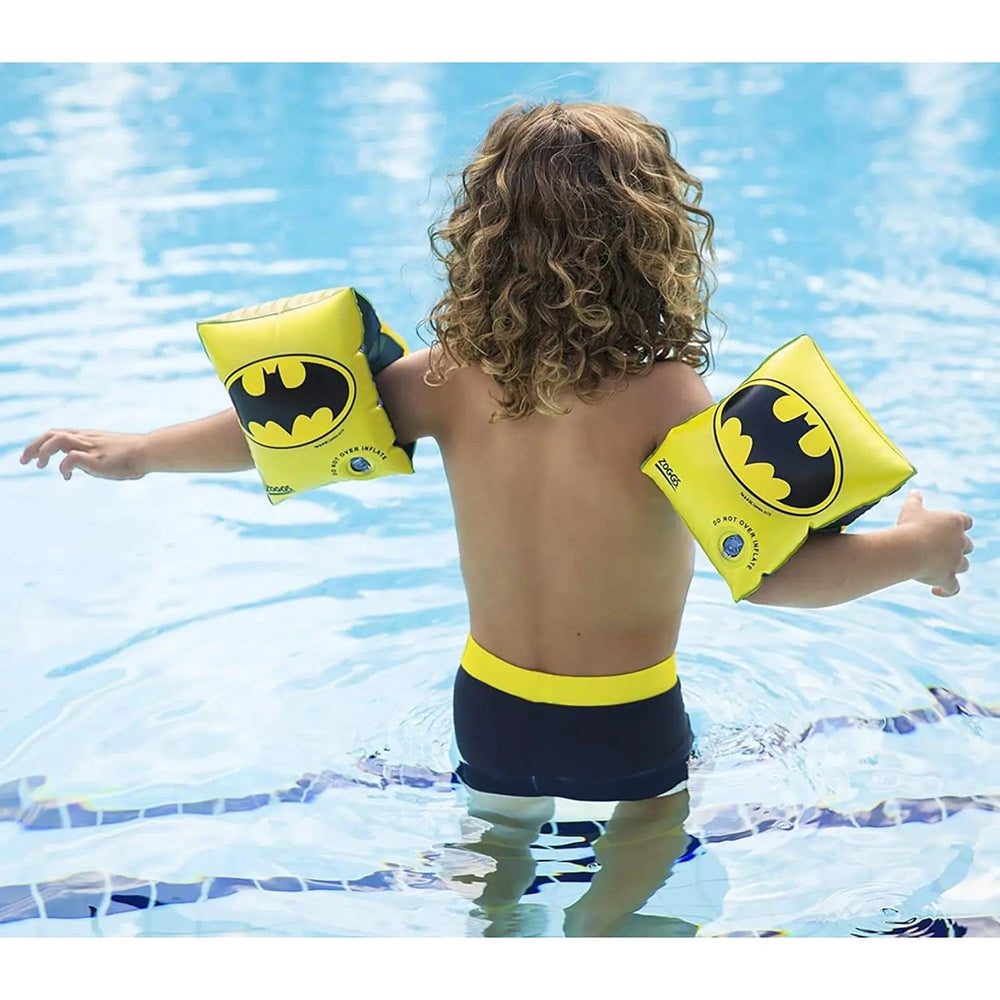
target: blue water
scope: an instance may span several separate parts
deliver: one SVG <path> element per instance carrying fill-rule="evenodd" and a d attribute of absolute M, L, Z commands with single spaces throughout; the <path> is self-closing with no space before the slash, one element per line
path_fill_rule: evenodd
<path fill-rule="evenodd" d="M 846 607 L 806 613 L 732 605 L 725 587 L 700 555 L 678 655 L 702 757 L 692 782 L 688 848 L 639 916 L 701 935 L 989 934 L 1000 930 L 1000 684 L 998 673 L 1000 342 L 995 333 L 1000 315 L 1000 68 L 987 65 L 484 65 L 0 66 L 0 607 L 0 936 L 213 934 L 478 936 L 498 932 L 557 936 L 593 874 L 593 825 L 560 816 L 534 843 L 535 880 L 511 922 L 499 929 L 476 906 L 475 878 L 491 868 L 449 775 L 450 682 L 468 625 L 443 467 L 432 442 L 417 448 L 417 476 L 320 491 L 271 508 L 255 474 L 155 476 L 119 484 L 18 465 L 22 446 L 50 426 L 143 431 L 217 411 L 229 403 L 195 336 L 194 319 L 233 307 L 341 283 L 360 287 L 411 345 L 440 285 L 430 261 L 426 230 L 447 203 L 446 174 L 460 169 L 495 114 L 515 99 L 603 100 L 632 106 L 667 126 L 717 221 L 719 290 L 713 303 L 729 325 L 708 384 L 718 398 L 785 340 L 809 332 L 916 467 L 927 506 L 963 508 L 975 518 L 976 551 L 960 597 L 945 602 L 909 583 Z M 864 528 L 894 523 L 898 494 L 864 517 Z"/>

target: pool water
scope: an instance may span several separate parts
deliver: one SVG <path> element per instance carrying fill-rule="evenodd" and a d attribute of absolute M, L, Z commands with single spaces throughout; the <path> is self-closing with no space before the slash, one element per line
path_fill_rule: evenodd
<path fill-rule="evenodd" d="M 700 553 L 677 656 L 700 749 L 683 836 L 668 876 L 631 921 L 629 934 L 774 936 L 983 935 L 1000 933 L 1000 625 L 998 621 L 1000 320 L 1000 69 L 990 65 L 0 65 L 0 521 L 4 526 L 0 645 L 0 936 L 275 935 L 559 936 L 601 867 L 593 847 L 607 817 L 560 813 L 506 855 L 470 815 L 450 776 L 450 686 L 468 624 L 441 456 L 429 441 L 417 447 L 416 476 L 320 490 L 271 508 L 255 475 L 161 475 L 119 484 L 18 465 L 23 445 L 50 426 L 142 431 L 215 412 L 229 403 L 195 336 L 194 319 L 247 304 L 337 284 L 357 285 L 413 347 L 440 283 L 431 264 L 426 230 L 448 201 L 445 174 L 461 168 L 496 112 L 516 99 L 602 100 L 632 106 L 668 127 L 718 223 L 717 308 L 729 326 L 708 385 L 719 398 L 784 341 L 809 332 L 915 466 L 927 506 L 968 510 L 977 547 L 960 596 L 946 602 L 909 583 L 841 608 L 807 612 L 737 606 Z M 521 879 L 524 896 L 498 915 L 476 902 L 491 871 Z M 894 524 L 902 493 L 865 515 L 863 527 Z"/>

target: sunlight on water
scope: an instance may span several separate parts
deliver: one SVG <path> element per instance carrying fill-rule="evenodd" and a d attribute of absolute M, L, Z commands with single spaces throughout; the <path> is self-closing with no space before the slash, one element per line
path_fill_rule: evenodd
<path fill-rule="evenodd" d="M 997 67 L 987 65 L 480 65 L 0 66 L 0 512 L 7 527 L 0 598 L 6 610 L 0 652 L 0 932 L 12 936 L 190 934 L 563 935 L 597 865 L 591 845 L 606 817 L 557 815 L 530 845 L 505 842 L 507 876 L 523 879 L 521 902 L 499 914 L 476 902 L 500 850 L 449 781 L 450 685 L 468 623 L 442 463 L 432 443 L 417 448 L 417 476 L 324 490 L 270 508 L 255 473 L 153 477 L 119 485 L 17 464 L 23 444 L 50 426 L 144 430 L 215 412 L 229 403 L 195 336 L 195 318 L 332 284 L 356 284 L 413 346 L 438 288 L 426 230 L 447 202 L 446 174 L 460 170 L 495 113 L 516 99 L 603 100 L 632 106 L 667 126 L 717 221 L 717 308 L 729 325 L 708 384 L 718 398 L 788 338 L 809 332 L 914 465 L 928 506 L 957 506 L 975 517 L 976 554 L 961 597 L 943 602 L 911 584 L 846 607 L 808 613 L 732 606 L 727 590 L 700 554 L 678 656 L 700 753 L 679 862 L 627 931 L 645 935 L 996 935 L 1000 929 L 1000 690 L 997 683 L 1000 464 L 994 436 L 1000 420 L 1000 225 Z M 865 515 L 868 528 L 895 523 L 899 495 Z"/>

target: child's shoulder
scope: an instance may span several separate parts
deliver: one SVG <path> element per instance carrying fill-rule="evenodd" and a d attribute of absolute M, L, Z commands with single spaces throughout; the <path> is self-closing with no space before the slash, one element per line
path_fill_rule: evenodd
<path fill-rule="evenodd" d="M 650 429 L 661 439 L 672 428 L 712 405 L 714 401 L 701 375 L 689 365 L 678 361 L 656 362 L 647 373 L 634 381 L 640 394 L 639 403 L 644 415 L 648 414 Z"/>
<path fill-rule="evenodd" d="M 441 395 L 425 382 L 425 376 L 428 371 L 430 348 L 424 348 L 405 355 L 382 370 L 375 379 L 379 395 L 400 444 L 409 444 L 422 437 L 434 437 L 438 432 L 443 411 Z"/>

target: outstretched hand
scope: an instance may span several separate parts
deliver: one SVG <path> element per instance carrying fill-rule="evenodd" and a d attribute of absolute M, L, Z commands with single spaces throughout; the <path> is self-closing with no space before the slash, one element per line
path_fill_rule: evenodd
<path fill-rule="evenodd" d="M 956 595 L 961 590 L 957 576 L 969 569 L 968 555 L 975 546 L 965 533 L 973 527 L 973 520 L 968 514 L 956 511 L 932 511 L 924 509 L 922 494 L 915 490 L 906 497 L 896 524 L 918 534 L 919 548 L 923 561 L 923 569 L 913 578 L 930 586 L 935 596 L 947 597 Z"/>
<path fill-rule="evenodd" d="M 59 463 L 59 470 L 65 480 L 69 480 L 75 467 L 95 477 L 116 480 L 140 479 L 145 473 L 140 461 L 142 435 L 92 430 L 54 429 L 46 432 L 30 443 L 19 458 L 22 465 L 37 459 L 38 468 L 45 468 L 51 456 L 58 452 L 66 452 L 66 457 Z"/>

